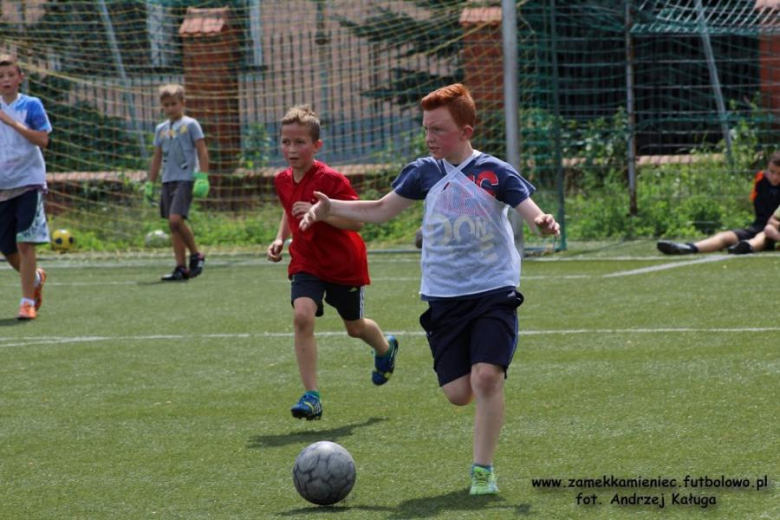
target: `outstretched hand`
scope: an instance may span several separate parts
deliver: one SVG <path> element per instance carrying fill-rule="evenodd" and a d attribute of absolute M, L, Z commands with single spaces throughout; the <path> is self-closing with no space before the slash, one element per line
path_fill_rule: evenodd
<path fill-rule="evenodd" d="M 304 213 L 299 223 L 299 227 L 302 232 L 308 229 L 316 222 L 325 220 L 330 215 L 331 207 L 331 200 L 323 193 L 315 191 L 314 196 L 319 200 Z"/>
<path fill-rule="evenodd" d="M 534 219 L 534 223 L 541 234 L 552 235 L 556 236 L 556 237 L 560 235 L 560 225 L 556 221 L 552 214 L 543 214 L 538 216 Z"/>

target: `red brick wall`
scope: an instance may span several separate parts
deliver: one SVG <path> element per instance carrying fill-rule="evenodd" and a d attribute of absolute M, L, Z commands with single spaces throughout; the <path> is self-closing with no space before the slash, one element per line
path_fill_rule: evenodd
<path fill-rule="evenodd" d="M 765 107 L 773 111 L 780 112 L 780 35 L 765 35 L 760 38 L 759 52 L 760 50 L 760 77 L 761 91 Z"/>

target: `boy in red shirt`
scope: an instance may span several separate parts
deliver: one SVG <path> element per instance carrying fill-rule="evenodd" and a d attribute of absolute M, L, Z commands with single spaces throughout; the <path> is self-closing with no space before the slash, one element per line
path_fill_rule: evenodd
<path fill-rule="evenodd" d="M 376 385 L 384 385 L 393 373 L 399 342 L 391 335 L 385 337 L 375 321 L 363 317 L 363 286 L 370 284 L 365 244 L 357 231 L 362 227 L 362 223 L 338 217 L 331 217 L 302 232 L 298 223 L 315 202 L 314 191 L 322 192 L 336 200 L 358 200 L 357 196 L 346 177 L 313 157 L 323 144 L 319 137 L 320 124 L 317 114 L 307 106 L 295 106 L 282 118 L 281 149 L 289 167 L 275 176 L 274 186 L 284 209 L 276 238 L 267 249 L 267 259 L 278 263 L 282 258 L 283 245 L 288 236 L 293 238 L 289 248 L 291 259 L 287 272 L 292 282 L 291 299 L 294 312 L 294 339 L 296 356 L 305 393 L 291 409 L 294 418 L 321 419 L 322 407 L 317 381 L 317 347 L 314 331 L 316 317 L 323 316 L 323 300 L 338 310 L 349 336 L 359 338 L 374 349 L 376 359 L 371 381 Z"/>

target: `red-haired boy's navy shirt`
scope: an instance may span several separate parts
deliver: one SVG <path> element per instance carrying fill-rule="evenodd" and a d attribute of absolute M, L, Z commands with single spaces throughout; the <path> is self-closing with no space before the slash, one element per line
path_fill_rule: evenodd
<path fill-rule="evenodd" d="M 345 176 L 322 162 L 316 160 L 312 167 L 299 182 L 294 182 L 292 169 L 289 168 L 277 174 L 274 179 L 275 189 L 285 211 L 292 234 L 292 242 L 289 249 L 291 259 L 288 269 L 289 276 L 299 272 L 305 272 L 327 282 L 350 286 L 363 286 L 371 283 L 368 272 L 366 248 L 362 239 L 357 232 L 340 229 L 323 222 L 317 222 L 304 232 L 299 229 L 300 218 L 292 215 L 293 204 L 298 201 L 317 202 L 314 191 L 319 191 L 336 200 L 357 200 L 358 196 Z"/>
<path fill-rule="evenodd" d="M 514 208 L 533 194 L 536 190 L 534 186 L 526 180 L 509 164 L 488 154 L 482 153 L 470 164 L 465 167 L 462 173 L 489 194 L 498 200 Z M 419 200 L 424 200 L 430 189 L 446 175 L 442 163 L 431 157 L 425 157 L 408 164 L 393 182 L 392 187 L 398 195 L 408 199 Z"/>

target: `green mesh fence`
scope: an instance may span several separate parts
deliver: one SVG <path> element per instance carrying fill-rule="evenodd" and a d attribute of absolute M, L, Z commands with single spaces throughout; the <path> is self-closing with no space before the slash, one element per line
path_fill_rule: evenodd
<path fill-rule="evenodd" d="M 18 55 L 27 74 L 26 91 L 43 99 L 55 129 L 46 157 L 50 175 L 49 209 L 57 222 L 75 222 L 95 237 L 121 237 L 128 245 L 141 244 L 138 214 L 154 217 L 136 190 L 149 161 L 153 128 L 162 118 L 155 88 L 166 82 L 180 82 L 188 88 L 188 111 L 203 121 L 213 163 L 213 188 L 202 208 L 249 218 L 274 199 L 270 177 L 284 164 L 276 146 L 280 118 L 292 104 L 309 103 L 323 116 L 325 144 L 321 158 L 349 174 L 360 191 L 373 195 L 384 193 L 401 164 L 425 152 L 420 132 L 419 97 L 439 86 L 460 80 L 477 94 L 481 122 L 475 144 L 484 151 L 505 156 L 500 2 L 373 0 L 80 1 L 32 0 L 0 3 L 0 50 Z M 537 198 L 544 208 L 565 218 L 569 238 L 690 235 L 742 224 L 750 217 L 750 180 L 778 143 L 775 116 L 780 100 L 778 12 L 770 0 L 682 1 L 532 0 L 516 2 L 522 172 L 541 189 Z M 192 14 L 191 8 L 216 10 Z"/>

